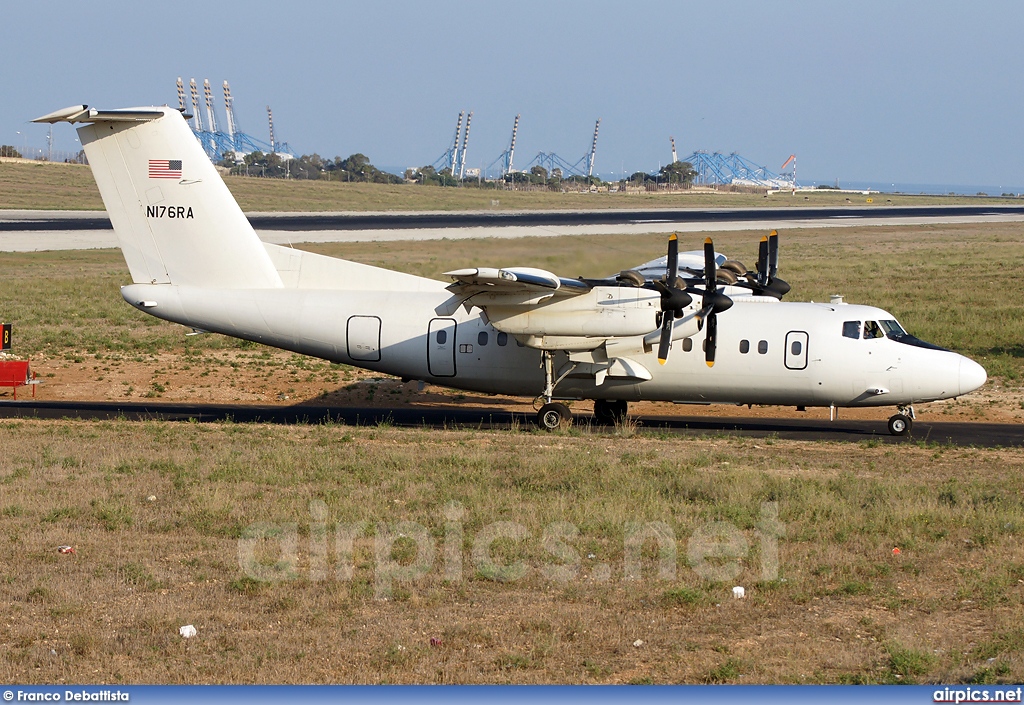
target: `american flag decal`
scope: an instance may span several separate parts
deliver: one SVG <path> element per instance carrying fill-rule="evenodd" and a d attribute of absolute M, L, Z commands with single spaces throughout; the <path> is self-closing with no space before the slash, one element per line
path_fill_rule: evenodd
<path fill-rule="evenodd" d="M 182 176 L 182 160 L 149 160 L 148 174 L 150 178 L 180 179 Z"/>

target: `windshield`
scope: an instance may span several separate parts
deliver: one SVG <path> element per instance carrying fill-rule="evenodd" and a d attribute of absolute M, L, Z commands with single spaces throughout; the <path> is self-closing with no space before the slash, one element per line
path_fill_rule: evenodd
<path fill-rule="evenodd" d="M 904 330 L 896 320 L 880 320 L 879 324 L 887 337 L 891 339 L 895 339 L 907 335 L 906 331 Z"/>
<path fill-rule="evenodd" d="M 901 343 L 927 349 L 940 350 L 947 350 L 939 346 L 925 342 L 906 332 L 898 322 L 894 320 L 881 320 L 877 323 L 888 339 Z"/>

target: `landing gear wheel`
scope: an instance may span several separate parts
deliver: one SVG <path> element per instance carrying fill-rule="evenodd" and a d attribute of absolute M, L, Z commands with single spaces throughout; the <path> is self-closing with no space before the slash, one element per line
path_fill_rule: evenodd
<path fill-rule="evenodd" d="M 602 425 L 611 426 L 621 422 L 626 418 L 628 411 L 628 403 L 624 401 L 595 400 L 594 405 L 594 417 L 596 422 Z"/>
<path fill-rule="evenodd" d="M 909 416 L 902 414 L 895 414 L 888 421 L 888 427 L 890 434 L 898 436 L 905 436 L 909 434 L 911 430 L 913 422 Z"/>
<path fill-rule="evenodd" d="M 537 423 L 539 427 L 545 430 L 552 431 L 568 427 L 572 420 L 572 414 L 568 407 L 564 404 L 555 402 L 546 404 L 541 407 L 537 415 Z"/>

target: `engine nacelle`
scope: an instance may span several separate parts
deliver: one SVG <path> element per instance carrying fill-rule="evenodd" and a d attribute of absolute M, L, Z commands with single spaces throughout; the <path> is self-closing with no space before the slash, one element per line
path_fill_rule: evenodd
<path fill-rule="evenodd" d="M 525 310 L 521 307 L 504 307 L 493 304 L 487 307 L 488 320 L 497 330 L 516 336 L 606 338 L 644 335 L 657 328 L 657 317 L 660 310 L 660 294 L 649 290 L 632 287 L 596 287 L 585 295 L 568 297 L 553 297 L 541 304 Z"/>

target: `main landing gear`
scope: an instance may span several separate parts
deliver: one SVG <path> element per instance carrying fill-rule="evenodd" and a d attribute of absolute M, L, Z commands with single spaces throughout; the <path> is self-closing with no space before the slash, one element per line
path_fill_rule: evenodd
<path fill-rule="evenodd" d="M 603 425 L 611 426 L 621 422 L 626 418 L 628 411 L 628 402 L 621 400 L 614 401 L 602 400 L 595 400 L 594 405 L 594 417 L 596 422 Z"/>
<path fill-rule="evenodd" d="M 892 416 L 888 421 L 888 427 L 889 431 L 892 435 L 901 436 L 909 435 L 913 425 L 913 421 L 916 417 L 912 405 L 897 407 L 897 414 Z"/>
<path fill-rule="evenodd" d="M 545 349 L 542 353 L 542 365 L 545 377 L 545 389 L 535 403 L 543 401 L 536 416 L 536 423 L 540 428 L 550 431 L 569 428 L 573 420 L 572 413 L 566 404 L 553 401 L 554 389 L 576 366 L 570 364 L 556 379 L 554 369 L 553 354 Z M 624 400 L 595 400 L 594 405 L 594 419 L 599 424 L 610 426 L 621 423 L 626 419 L 628 411 L 628 402 Z"/>
<path fill-rule="evenodd" d="M 557 402 L 550 402 L 543 405 L 538 412 L 537 417 L 537 422 L 538 426 L 545 430 L 552 431 L 568 427 L 572 420 L 572 415 L 570 409 L 564 404 Z"/>
<path fill-rule="evenodd" d="M 572 413 L 566 404 L 552 401 L 555 386 L 575 367 L 571 365 L 561 376 L 555 379 L 553 365 L 553 355 L 545 349 L 542 353 L 542 363 L 545 375 L 545 388 L 541 397 L 545 402 L 540 408 L 537 414 L 536 421 L 540 428 L 550 431 L 568 428 L 572 421 Z"/>

